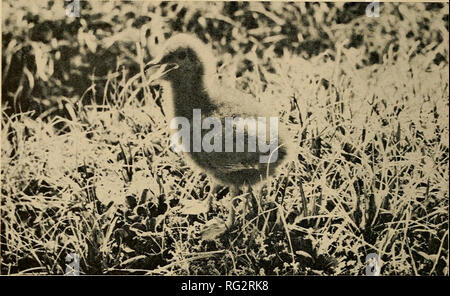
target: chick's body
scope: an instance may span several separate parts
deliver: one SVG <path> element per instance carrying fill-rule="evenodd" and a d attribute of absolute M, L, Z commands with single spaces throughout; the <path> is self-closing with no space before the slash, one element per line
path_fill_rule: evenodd
<path fill-rule="evenodd" d="M 235 127 L 233 137 L 233 152 L 225 152 L 226 118 L 245 119 L 251 118 L 256 119 L 263 117 L 267 120 L 266 130 L 269 130 L 270 117 L 278 117 L 277 113 L 272 106 L 264 106 L 251 96 L 231 88 L 226 88 L 220 85 L 219 81 L 214 79 L 214 69 L 215 63 L 210 51 L 197 39 L 185 34 L 181 34 L 169 39 L 166 46 L 159 59 L 160 63 L 178 66 L 168 72 L 163 79 L 169 82 L 171 92 L 163 92 L 172 103 L 171 117 L 184 117 L 190 122 L 190 139 L 188 156 L 196 165 L 207 172 L 222 184 L 240 186 L 244 184 L 255 184 L 268 175 L 273 174 L 276 168 L 287 159 L 289 145 L 285 145 L 284 127 L 279 124 L 277 138 L 277 159 L 273 163 L 261 162 L 261 154 L 267 155 L 272 151 L 261 153 L 257 148 L 255 152 L 250 152 L 248 144 L 249 137 L 256 137 L 255 141 L 258 143 L 258 133 L 250 133 L 247 124 L 243 130 Z M 193 143 L 194 109 L 200 110 L 202 120 L 208 117 L 217 118 L 221 123 L 222 152 L 193 152 Z M 236 143 L 240 139 L 244 139 L 244 152 L 236 152 Z M 201 138 L 211 130 L 201 129 Z M 267 134 L 265 143 L 269 144 L 269 135 Z"/>

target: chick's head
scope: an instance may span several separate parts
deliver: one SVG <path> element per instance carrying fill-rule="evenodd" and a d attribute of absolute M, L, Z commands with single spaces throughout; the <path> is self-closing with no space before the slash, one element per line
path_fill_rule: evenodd
<path fill-rule="evenodd" d="M 211 50 L 197 38 L 187 34 L 179 34 L 167 40 L 163 49 L 156 59 L 149 64 L 158 64 L 164 68 L 164 74 L 162 78 L 166 80 L 173 81 L 187 80 L 191 79 L 212 73 L 215 65 Z"/>
<path fill-rule="evenodd" d="M 195 51 L 189 47 L 180 47 L 174 50 L 166 52 L 162 57 L 159 64 L 165 65 L 170 69 L 164 77 L 170 80 L 179 78 L 182 79 L 189 79 L 192 75 L 199 74 L 203 75 L 204 70 L 201 62 Z"/>

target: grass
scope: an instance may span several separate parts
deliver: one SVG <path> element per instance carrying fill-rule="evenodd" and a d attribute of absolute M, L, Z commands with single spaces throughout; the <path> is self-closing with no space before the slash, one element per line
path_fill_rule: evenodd
<path fill-rule="evenodd" d="M 134 77 L 119 65 L 116 71 L 102 78 L 105 86 L 101 102 L 86 102 L 78 98 L 64 98 L 59 101 L 69 116 L 41 114 L 32 111 L 9 114 L 3 105 L 1 152 L 1 274 L 65 274 L 65 256 L 71 252 L 80 256 L 82 274 L 139 274 L 162 275 L 202 274 L 265 275 L 365 275 L 366 255 L 376 252 L 381 258 L 381 275 L 449 275 L 448 237 L 449 169 L 449 110 L 448 28 L 441 30 L 443 41 L 422 45 L 406 37 L 407 32 L 398 32 L 396 43 L 388 44 L 377 63 L 365 65 L 367 54 L 363 47 L 349 47 L 350 40 L 341 40 L 331 48 L 307 58 L 287 48 L 280 56 L 276 47 L 246 55 L 254 66 L 237 78 L 234 71 L 241 63 L 241 55 L 224 55 L 218 71 L 222 80 L 279 109 L 280 118 L 296 132 L 297 159 L 286 165 L 274 179 L 266 181 L 262 193 L 254 192 L 257 204 L 241 203 L 236 227 L 225 235 L 212 240 L 201 239 L 204 226 L 227 216 L 227 208 L 224 204 L 225 188 L 214 197 L 210 213 L 194 215 L 182 214 L 187 200 L 202 200 L 212 193 L 208 176 L 187 166 L 181 157 L 169 149 L 169 133 L 160 88 L 148 85 L 137 73 Z M 142 66 L 148 58 L 140 44 L 136 43 L 130 55 Z M 377 22 L 384 23 L 389 15 L 382 14 Z M 86 95 L 96 91 L 94 80 Z M 443 62 L 436 62 L 436 56 L 443 56 Z"/>

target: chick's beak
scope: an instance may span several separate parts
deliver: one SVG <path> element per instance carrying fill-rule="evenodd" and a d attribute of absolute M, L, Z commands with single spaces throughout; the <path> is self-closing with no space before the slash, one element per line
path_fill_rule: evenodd
<path fill-rule="evenodd" d="M 179 66 L 178 64 L 174 63 L 163 63 L 159 60 L 161 59 L 155 59 L 151 61 L 144 66 L 144 72 L 146 72 L 151 69 L 157 67 L 162 76 L 173 70 L 177 69 Z"/>
<path fill-rule="evenodd" d="M 143 73 L 146 78 L 151 84 L 161 79 L 164 79 L 166 74 L 173 70 L 177 69 L 180 65 L 173 63 L 161 63 L 160 61 L 156 60 L 152 60 L 144 66 Z"/>

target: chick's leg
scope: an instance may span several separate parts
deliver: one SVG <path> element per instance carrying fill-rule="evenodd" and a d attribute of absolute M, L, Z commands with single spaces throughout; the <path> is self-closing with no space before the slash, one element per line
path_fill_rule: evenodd
<path fill-rule="evenodd" d="M 235 210 L 236 212 L 235 208 L 239 202 L 237 198 L 236 198 L 239 194 L 239 186 L 235 185 L 231 185 L 229 189 L 229 194 L 231 199 L 229 213 L 226 223 L 227 228 L 229 229 L 233 226 L 235 222 L 235 217 L 236 215 Z"/>

